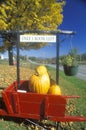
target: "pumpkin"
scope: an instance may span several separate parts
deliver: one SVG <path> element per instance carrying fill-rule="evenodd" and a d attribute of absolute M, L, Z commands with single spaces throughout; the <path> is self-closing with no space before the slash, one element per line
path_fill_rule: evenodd
<path fill-rule="evenodd" d="M 41 66 L 37 67 L 36 71 L 37 73 L 32 75 L 29 80 L 29 89 L 31 92 L 35 92 L 41 94 L 47 94 L 48 91 L 50 86 L 50 80 L 49 76 L 47 72 L 47 70 L 44 66 Z"/>
<path fill-rule="evenodd" d="M 37 71 L 38 75 L 42 75 L 46 73 L 48 73 L 47 70 L 47 68 L 45 66 L 41 65 L 42 66 L 38 66 L 36 69 L 36 73 Z"/>
<path fill-rule="evenodd" d="M 53 85 L 49 88 L 48 93 L 48 94 L 61 95 L 61 91 L 60 86 L 59 86 L 55 84 L 56 85 Z"/>

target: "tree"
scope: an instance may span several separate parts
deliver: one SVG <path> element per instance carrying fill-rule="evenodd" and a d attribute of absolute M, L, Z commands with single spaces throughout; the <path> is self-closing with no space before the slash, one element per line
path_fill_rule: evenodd
<path fill-rule="evenodd" d="M 30 30 L 38 30 L 36 29 L 43 30 L 56 30 L 62 22 L 63 18 L 63 13 L 62 15 L 63 10 L 64 2 L 56 2 L 56 0 L 21 0 L 3 0 L 5 1 L 1 1 L 0 6 L 0 30 L 16 30 L 17 28 L 17 27 L 21 30 L 29 29 Z M 12 34 L 3 36 L 1 36 L 5 38 L 4 47 L 4 49 L 8 48 L 7 49 L 9 53 L 9 57 L 11 62 L 9 62 L 9 64 L 13 64 L 12 57 L 12 51 L 13 45 L 15 45 L 15 36 Z M 21 48 L 26 48 L 30 49 L 31 47 L 35 49 L 37 49 L 46 45 L 46 43 L 36 44 L 36 46 L 33 45 L 35 44 L 30 44 L 27 48 L 26 45 L 28 44 L 23 44 L 25 43 L 21 44 Z"/>

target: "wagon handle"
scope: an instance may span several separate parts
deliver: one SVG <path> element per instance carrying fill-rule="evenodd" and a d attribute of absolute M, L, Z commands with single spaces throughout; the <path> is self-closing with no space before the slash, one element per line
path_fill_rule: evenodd
<path fill-rule="evenodd" d="M 70 96 L 62 96 L 67 99 L 68 98 L 79 98 L 81 97 L 77 95 L 74 95 Z"/>
<path fill-rule="evenodd" d="M 48 130 L 38 124 L 28 119 L 25 120 L 27 121 L 33 124 L 33 125 L 37 126 L 43 130 Z"/>

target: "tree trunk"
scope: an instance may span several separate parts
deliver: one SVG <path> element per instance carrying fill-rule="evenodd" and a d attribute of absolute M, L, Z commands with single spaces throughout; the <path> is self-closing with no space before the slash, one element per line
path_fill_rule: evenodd
<path fill-rule="evenodd" d="M 9 65 L 13 65 L 13 49 L 11 45 L 8 49 L 9 62 Z"/>

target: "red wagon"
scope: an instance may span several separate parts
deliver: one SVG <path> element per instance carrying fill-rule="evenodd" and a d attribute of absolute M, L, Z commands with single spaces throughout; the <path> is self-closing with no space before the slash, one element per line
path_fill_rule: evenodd
<path fill-rule="evenodd" d="M 29 81 L 22 80 L 21 82 L 20 80 L 20 88 L 21 89 L 17 90 L 17 82 L 12 83 L 11 85 L 2 91 L 2 98 L 4 106 L 4 110 L 3 108 L 0 108 L 0 115 L 10 116 L 14 117 L 27 118 L 40 120 L 41 119 L 46 119 L 59 122 L 61 121 L 61 122 L 78 121 L 86 121 L 86 119 L 85 117 L 75 116 L 69 116 L 65 114 L 66 112 L 66 106 L 67 98 L 76 98 L 79 96 L 61 96 L 45 94 L 40 94 L 32 93 L 28 92 L 28 83 Z"/>

